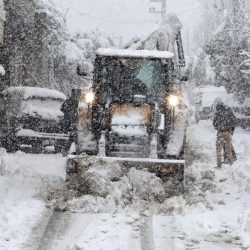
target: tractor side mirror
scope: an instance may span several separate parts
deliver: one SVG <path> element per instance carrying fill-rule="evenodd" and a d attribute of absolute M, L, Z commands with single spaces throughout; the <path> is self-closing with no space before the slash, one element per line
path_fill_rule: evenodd
<path fill-rule="evenodd" d="M 77 69 L 77 74 L 80 76 L 87 76 L 88 74 L 87 70 L 81 65 L 78 64 Z"/>

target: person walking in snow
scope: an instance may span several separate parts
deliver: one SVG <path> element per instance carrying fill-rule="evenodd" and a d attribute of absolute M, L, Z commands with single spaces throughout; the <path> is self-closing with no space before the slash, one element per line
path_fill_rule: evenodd
<path fill-rule="evenodd" d="M 72 89 L 71 94 L 71 96 L 63 103 L 61 107 L 61 111 L 64 113 L 64 117 L 63 128 L 65 133 L 69 132 L 70 134 L 69 140 L 65 146 L 65 150 L 64 155 L 67 155 L 69 150 L 70 150 L 71 145 L 73 142 L 77 143 L 76 126 L 77 126 L 78 114 L 78 108 L 79 100 L 81 92 L 79 89 Z"/>
<path fill-rule="evenodd" d="M 216 104 L 215 111 L 213 122 L 214 128 L 218 131 L 217 135 L 216 146 L 217 168 L 221 168 L 221 152 L 224 146 L 224 148 L 229 160 L 229 164 L 232 165 L 234 158 L 232 152 L 232 135 L 236 125 L 236 118 L 233 112 L 230 107 L 226 106 L 222 101 L 220 101 Z"/>

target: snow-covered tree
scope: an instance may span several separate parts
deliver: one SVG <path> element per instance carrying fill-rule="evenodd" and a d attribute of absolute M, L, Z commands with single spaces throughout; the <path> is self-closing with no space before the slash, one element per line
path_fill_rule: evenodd
<path fill-rule="evenodd" d="M 249 82 L 249 75 L 244 74 L 242 71 L 242 62 L 244 62 L 246 54 L 245 56 L 242 51 L 249 51 L 249 32 L 250 28 L 249 21 L 249 16 L 244 4 L 244 1 L 236 0 L 234 2 L 234 8 L 231 14 L 230 18 L 227 18 L 223 26 L 214 35 L 212 39 L 208 42 L 206 47 L 206 51 L 211 57 L 211 63 L 216 75 L 216 84 L 225 86 L 228 91 L 235 93 L 240 96 L 245 96 L 249 95 L 250 91 Z"/>
<path fill-rule="evenodd" d="M 109 47 L 113 46 L 112 39 L 104 33 L 98 30 L 84 30 L 75 34 L 70 34 L 66 27 L 64 16 L 61 12 L 57 10 L 54 4 L 46 2 L 45 4 L 40 2 L 40 7 L 47 15 L 47 20 L 46 24 L 49 33 L 48 37 L 49 41 L 49 47 L 50 59 L 49 68 L 50 80 L 49 87 L 57 89 L 67 94 L 69 94 L 72 88 L 84 87 L 90 83 L 89 81 L 81 77 L 77 73 L 77 66 L 80 65 L 86 70 L 90 79 L 93 66 L 96 49 L 100 47 Z"/>
<path fill-rule="evenodd" d="M 240 53 L 240 55 L 246 56 L 248 58 L 246 59 L 242 62 L 240 66 L 243 66 L 241 67 L 245 69 L 241 69 L 241 72 L 245 74 L 250 75 L 250 52 L 248 52 L 244 50 L 243 49 Z"/>
<path fill-rule="evenodd" d="M 59 89 L 68 94 L 72 88 L 86 87 L 91 84 L 91 79 L 87 79 L 92 77 L 92 73 L 95 56 L 95 51 L 100 47 L 109 47 L 113 46 L 112 40 L 107 35 L 103 33 L 98 30 L 93 30 L 89 31 L 84 31 L 80 33 L 73 35 L 68 34 L 61 37 L 61 43 L 58 49 L 57 47 L 54 61 L 55 81 L 60 84 Z M 80 64 L 87 73 L 87 77 L 85 79 L 77 74 L 77 68 Z"/>
<path fill-rule="evenodd" d="M 197 47 L 201 47 L 205 45 L 209 39 L 210 40 L 213 37 L 215 33 L 224 28 L 224 25 L 231 15 L 232 11 L 232 6 L 233 0 L 212 0 L 208 1 L 206 0 L 202 0 L 200 1 L 202 5 L 204 10 L 202 14 L 202 21 L 199 23 L 198 28 L 195 29 L 194 32 L 195 33 L 193 43 L 195 43 Z"/>

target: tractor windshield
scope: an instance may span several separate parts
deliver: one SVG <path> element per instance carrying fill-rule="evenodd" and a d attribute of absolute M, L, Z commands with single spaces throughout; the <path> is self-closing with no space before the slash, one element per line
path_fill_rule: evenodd
<path fill-rule="evenodd" d="M 168 87 L 168 75 L 167 71 L 168 67 L 167 60 L 160 59 L 128 58 L 115 58 L 107 57 L 105 61 L 102 61 L 102 66 L 98 68 L 99 81 L 102 87 L 103 91 L 107 92 L 111 95 L 112 99 L 116 99 L 122 101 L 128 101 L 126 100 L 131 99 L 136 95 L 143 95 L 153 100 L 157 100 L 166 90 Z M 107 86 L 109 87 L 107 91 Z"/>

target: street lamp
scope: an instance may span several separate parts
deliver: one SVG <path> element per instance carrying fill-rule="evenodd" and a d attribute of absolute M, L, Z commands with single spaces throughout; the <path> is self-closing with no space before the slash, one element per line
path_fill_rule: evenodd
<path fill-rule="evenodd" d="M 173 113 L 173 130 L 174 128 L 175 113 L 175 107 L 178 105 L 179 101 L 178 97 L 176 95 L 173 95 L 169 96 L 168 100 L 170 105 L 171 105 Z"/>

